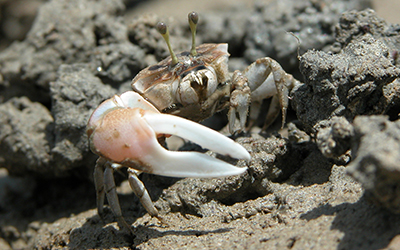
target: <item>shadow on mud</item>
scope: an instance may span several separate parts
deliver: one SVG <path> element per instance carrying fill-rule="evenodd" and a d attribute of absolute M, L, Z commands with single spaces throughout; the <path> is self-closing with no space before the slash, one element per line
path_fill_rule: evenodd
<path fill-rule="evenodd" d="M 314 209 L 302 215 L 300 218 L 308 221 L 313 220 L 325 215 L 331 216 L 335 215 L 335 218 L 332 223 L 331 229 L 335 229 L 344 233 L 344 234 L 337 248 L 338 249 L 383 249 L 387 247 L 391 241 L 393 237 L 400 233 L 400 229 L 398 226 L 400 223 L 400 215 L 396 215 L 372 205 L 364 195 L 360 200 L 355 203 L 345 203 L 335 206 L 327 204 Z"/>

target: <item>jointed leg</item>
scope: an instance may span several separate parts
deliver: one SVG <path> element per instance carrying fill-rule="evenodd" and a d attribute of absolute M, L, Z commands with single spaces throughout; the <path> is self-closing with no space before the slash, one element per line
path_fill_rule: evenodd
<path fill-rule="evenodd" d="M 276 119 L 278 117 L 280 109 L 280 105 L 278 96 L 276 95 L 274 95 L 271 100 L 269 108 L 267 114 L 265 118 L 263 128 L 262 126 L 262 131 L 266 130 Z M 286 116 L 286 110 L 284 111 L 282 111 L 282 123 L 281 128 L 283 128 L 285 122 Z"/>
<path fill-rule="evenodd" d="M 261 101 L 272 96 L 277 96 L 272 101 L 263 129 L 267 128 L 269 124 L 271 124 L 277 116 L 277 112 L 278 112 L 276 103 L 279 101 L 281 112 L 282 110 L 282 126 L 283 128 L 286 118 L 286 112 L 289 101 L 289 90 L 300 83 L 291 75 L 286 73 L 279 64 L 273 59 L 266 57 L 257 60 L 249 66 L 246 69 L 243 73 L 247 77 L 249 86 L 252 92 L 251 97 L 253 101 Z M 272 78 L 270 75 L 272 72 Z"/>
<path fill-rule="evenodd" d="M 138 177 L 138 175 L 142 172 L 132 169 L 128 169 L 129 177 L 129 183 L 132 189 L 137 196 L 140 200 L 141 203 L 150 215 L 157 218 L 162 222 L 164 223 L 164 222 L 159 215 L 157 210 L 154 205 L 148 192 L 143 183 Z"/>
<path fill-rule="evenodd" d="M 103 208 L 105 196 L 104 183 L 104 166 L 107 161 L 103 158 L 101 157 L 100 156 L 96 162 L 96 165 L 94 171 L 94 181 L 96 192 L 96 198 L 97 208 L 99 216 L 103 219 L 104 214 L 103 213 Z"/>
<path fill-rule="evenodd" d="M 109 205 L 115 217 L 117 218 L 119 225 L 126 228 L 133 234 L 132 228 L 130 227 L 123 217 L 122 214 L 117 194 L 116 189 L 113 173 L 115 169 L 117 169 L 121 167 L 121 165 L 117 164 L 110 164 L 112 165 L 106 164 L 106 167 L 104 173 L 104 185 L 107 198 Z"/>

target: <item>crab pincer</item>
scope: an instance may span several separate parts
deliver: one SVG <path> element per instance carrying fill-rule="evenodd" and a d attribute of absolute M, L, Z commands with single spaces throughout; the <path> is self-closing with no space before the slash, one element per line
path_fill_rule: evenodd
<path fill-rule="evenodd" d="M 159 218 L 158 213 L 154 206 L 146 189 L 143 184 L 136 176 L 142 172 L 171 177 L 219 177 L 242 174 L 247 168 L 239 168 L 219 159 L 197 152 L 180 152 L 167 150 L 159 143 L 158 138 L 165 135 L 175 135 L 193 142 L 217 153 L 239 159 L 250 159 L 249 153 L 239 144 L 217 132 L 202 125 L 177 116 L 161 113 L 138 93 L 130 91 L 117 95 L 103 102 L 93 113 L 88 122 L 87 133 L 91 150 L 100 156 L 95 169 L 94 176 L 97 194 L 97 203 L 99 214 L 102 214 L 105 193 L 114 215 L 123 226 L 130 228 L 123 218 L 116 193 L 113 175 L 114 170 L 123 167 L 128 167 L 129 181 L 132 188 L 149 214 Z"/>

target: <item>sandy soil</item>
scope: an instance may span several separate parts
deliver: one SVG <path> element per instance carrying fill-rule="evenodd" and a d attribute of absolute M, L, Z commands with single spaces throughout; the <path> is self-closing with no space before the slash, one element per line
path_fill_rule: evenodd
<path fill-rule="evenodd" d="M 289 112 L 289 122 L 284 130 L 279 130 L 280 124 L 274 124 L 272 129 L 260 134 L 257 127 L 249 133 L 234 138 L 252 154 L 252 160 L 248 162 L 242 160 L 232 163 L 250 168 L 247 174 L 217 179 L 176 179 L 143 174 L 141 178 L 166 223 L 164 224 L 148 215 L 132 192 L 125 178 L 127 173 L 117 173 L 118 193 L 124 217 L 132 227 L 134 235 L 119 228 L 111 211 L 106 206 L 104 221 L 97 215 L 94 186 L 89 176 L 95 157 L 87 150 L 86 138 L 76 135 L 85 131 L 86 117 L 100 101 L 112 94 L 129 88 L 130 75 L 165 55 L 166 49 L 156 49 L 163 42 L 148 28 L 154 24 L 152 16 L 128 22 L 139 15 L 156 14 L 161 17 L 173 17 L 176 28 L 171 32 L 178 46 L 186 46 L 188 40 L 182 24 L 187 12 L 194 10 L 205 13 L 204 25 L 221 33 L 208 35 L 200 32 L 199 40 L 219 42 L 222 37 L 232 43 L 232 66 L 243 67 L 264 44 L 257 42 L 258 36 L 243 38 L 245 31 L 255 27 L 229 25 L 254 15 L 255 21 L 266 10 L 253 11 L 254 1 L 154 1 L 141 1 L 126 13 L 121 9 L 102 1 L 92 9 L 81 12 L 88 16 L 80 18 L 75 9 L 71 8 L 76 18 L 71 23 L 54 10 L 44 9 L 33 34 L 20 43 L 0 52 L 0 84 L 1 116 L 0 141 L 3 152 L 0 157 L 0 171 L 0 249 L 400 249 L 399 180 L 398 151 L 400 126 L 396 116 L 398 112 L 398 75 L 397 38 L 392 41 L 379 31 L 380 27 L 389 27 L 370 13 L 360 15 L 370 18 L 371 27 L 354 24 L 357 38 L 345 45 L 346 37 L 352 37 L 351 28 L 342 26 L 343 32 L 336 37 L 343 43 L 332 49 L 340 56 L 332 58 L 330 53 L 323 54 L 333 42 L 325 34 L 317 35 L 319 24 L 312 26 L 315 32 L 309 41 L 304 36 L 301 50 L 320 45 L 315 40 L 322 43 L 315 53 L 304 54 L 297 60 L 297 41 L 287 42 L 284 37 L 271 42 L 277 60 L 287 68 L 294 68 L 293 75 L 300 75 L 298 62 L 303 70 L 309 65 L 319 65 L 304 74 L 307 86 L 323 82 L 342 87 L 310 93 L 301 89 L 294 90 L 294 109 Z M 330 91 L 337 93 L 347 109 L 346 117 L 349 121 L 323 119 L 313 120 L 297 110 L 315 103 L 299 104 L 301 98 L 318 97 L 316 103 L 329 95 Z M 400 1 L 373 1 L 377 15 L 392 23 L 400 23 Z M 345 68 L 342 78 L 350 79 L 352 88 L 346 89 L 341 81 L 326 77 L 327 72 L 336 72 Z M 338 63 L 353 61 L 350 55 L 363 56 L 359 68 L 345 67 Z M 74 27 L 70 30 L 57 29 L 64 26 L 47 25 L 47 18 L 55 18 Z M 354 78 L 351 72 L 367 68 L 372 73 L 363 79 Z M 330 108 L 314 111 L 322 116 L 330 116 Z M 230 8 L 236 6 L 226 16 L 214 14 Z M 115 15 L 122 12 L 128 28 Z M 324 25 L 336 25 L 338 21 L 328 18 Z M 102 72 L 93 73 L 99 61 L 103 68 Z M 375 164 L 361 165 L 373 156 Z M 284 44 L 292 54 L 280 53 Z M 35 141 L 34 151 L 29 143 L 31 134 Z M 366 108 L 376 99 L 375 110 Z M 218 26 L 219 18 L 225 18 L 225 25 Z M 352 102 L 351 94 L 358 95 L 358 102 Z M 131 31 L 129 43 L 124 34 Z M 379 149 L 387 154 L 375 156 Z M 133 39 L 138 46 L 133 48 L 130 43 Z M 386 114 L 391 117 L 377 116 L 373 114 Z M 27 142 L 25 147 L 20 147 L 21 142 Z M 378 88 L 370 82 L 379 82 Z M 357 15 L 347 15 L 348 20 Z M 246 50 L 239 50 L 246 43 Z M 398 37 L 394 29 L 392 36 Z M 41 63 L 32 63 L 36 59 Z"/>

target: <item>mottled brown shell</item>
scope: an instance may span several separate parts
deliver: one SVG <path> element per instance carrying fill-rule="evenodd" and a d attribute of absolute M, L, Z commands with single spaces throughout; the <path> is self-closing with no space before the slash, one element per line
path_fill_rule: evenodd
<path fill-rule="evenodd" d="M 200 100 L 200 103 L 194 105 L 199 107 L 182 107 L 177 99 L 173 89 L 173 84 L 179 84 L 180 80 L 191 71 L 198 69 L 203 69 L 212 67 L 216 73 L 218 79 L 218 83 L 223 83 L 227 81 L 229 77 L 228 68 L 228 61 L 229 53 L 227 52 L 228 46 L 225 42 L 221 44 L 203 44 L 197 47 L 197 55 L 193 56 L 188 52 L 183 52 L 177 55 L 178 60 L 178 64 L 171 66 L 172 60 L 168 57 L 157 64 L 143 69 L 132 81 L 132 88 L 157 107 L 161 112 L 172 113 L 176 110 L 177 115 L 185 116 L 185 113 L 192 112 L 193 108 L 200 110 L 201 103 L 206 100 Z M 196 120 L 201 120 L 201 118 L 189 117 L 189 119 Z"/>

